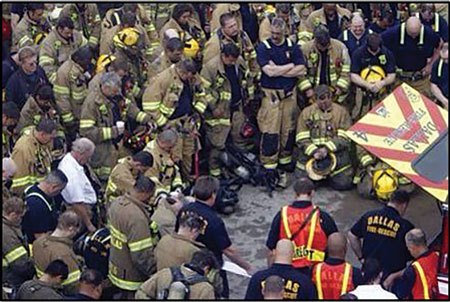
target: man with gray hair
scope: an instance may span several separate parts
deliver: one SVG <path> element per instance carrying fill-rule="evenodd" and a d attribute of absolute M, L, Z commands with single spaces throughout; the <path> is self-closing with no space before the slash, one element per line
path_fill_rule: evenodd
<path fill-rule="evenodd" d="M 27 188 L 24 193 L 27 210 L 23 218 L 22 225 L 23 232 L 26 234 L 29 244 L 33 244 L 34 240 L 44 235 L 48 232 L 55 230 L 59 214 L 59 209 L 56 198 L 67 184 L 68 180 L 65 174 L 60 170 L 55 170 L 46 176 L 44 180 L 37 183 Z"/>
<path fill-rule="evenodd" d="M 296 114 L 298 110 L 296 99 L 295 87 L 299 77 L 303 76 L 306 70 L 302 52 L 299 46 L 293 43 L 291 39 L 285 37 L 286 22 L 280 18 L 273 18 L 271 25 L 271 38 L 261 42 L 257 48 L 257 60 L 262 70 L 261 85 L 264 95 L 257 118 L 261 134 L 260 158 L 271 179 L 279 167 L 280 172 L 280 179 L 277 185 L 283 188 L 287 188 L 287 171 L 293 171 L 292 151 L 294 146 Z"/>
<path fill-rule="evenodd" d="M 2 192 L 3 200 L 13 197 L 11 192 L 10 189 L 12 183 L 12 179 L 17 169 L 15 162 L 10 158 L 9 157 L 7 158 L 3 158 L 2 163 L 3 170 L 2 183 L 2 188 L 3 194 Z"/>
<path fill-rule="evenodd" d="M 390 285 L 398 278 L 400 278 L 394 284 L 391 291 L 395 293 L 400 299 L 427 300 L 432 299 L 437 299 L 438 294 L 437 269 L 438 269 L 439 257 L 436 252 L 428 249 L 427 244 L 426 236 L 423 230 L 418 228 L 415 228 L 406 233 L 405 238 L 406 245 L 410 253 L 415 259 L 412 263 L 403 270 L 392 274 L 386 279 L 385 284 Z"/>
<path fill-rule="evenodd" d="M 367 34 L 372 30 L 367 31 L 365 25 L 363 17 L 360 13 L 353 13 L 351 18 L 351 22 L 350 29 L 345 30 L 339 35 L 338 39 L 346 45 L 348 49 L 350 56 L 352 56 L 353 52 L 359 47 L 363 46 L 366 42 L 367 38 Z"/>
<path fill-rule="evenodd" d="M 78 214 L 89 231 L 95 231 L 95 228 L 91 221 L 91 211 L 94 207 L 97 201 L 97 196 L 93 186 L 92 178 L 96 179 L 94 173 L 90 173 L 91 179 L 87 175 L 84 168 L 86 166 L 89 172 L 89 167 L 87 164 L 94 153 L 95 149 L 95 146 L 93 142 L 87 138 L 79 138 L 73 142 L 71 152 L 66 154 L 59 164 L 58 168 L 65 173 L 68 179 L 67 185 L 62 192 L 62 195 L 66 203 Z"/>

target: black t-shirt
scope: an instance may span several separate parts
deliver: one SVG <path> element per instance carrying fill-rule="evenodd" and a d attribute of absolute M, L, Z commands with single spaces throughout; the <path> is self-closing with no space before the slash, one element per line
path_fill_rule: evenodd
<path fill-rule="evenodd" d="M 35 239 L 34 234 L 39 233 L 44 233 L 52 231 L 56 228 L 58 217 L 58 213 L 54 199 L 45 194 L 38 186 L 37 182 L 36 184 L 26 190 L 25 199 L 27 209 L 22 221 L 22 226 L 24 234 L 27 236 L 28 243 L 33 243 Z M 45 201 L 37 195 L 37 194 L 43 197 Z"/>
<path fill-rule="evenodd" d="M 438 59 L 433 65 L 431 75 L 431 83 L 437 85 L 445 97 L 448 98 L 449 96 L 449 76 L 448 63 L 440 62 L 442 61 Z M 439 68 L 441 63 L 442 64 L 441 68 Z"/>
<path fill-rule="evenodd" d="M 270 229 L 266 243 L 266 246 L 271 250 L 275 249 L 277 243 L 280 239 L 280 231 L 281 215 L 281 211 L 279 211 L 274 218 L 272 222 L 271 229 Z M 321 209 L 320 212 L 320 224 L 327 237 L 331 234 L 338 231 L 336 224 L 333 218 L 326 212 Z M 293 202 L 292 206 L 296 208 L 305 208 L 311 205 L 311 201 L 305 200 L 298 200 Z"/>
<path fill-rule="evenodd" d="M 258 272 L 253 275 L 248 285 L 245 300 L 263 300 L 264 298 L 262 294 L 262 285 L 266 278 L 272 275 L 276 275 L 282 277 L 285 281 L 284 300 L 310 300 L 317 299 L 317 293 L 315 287 L 310 278 L 309 278 L 296 269 L 292 265 L 286 264 L 280 264 L 274 263 L 270 268 Z"/>
<path fill-rule="evenodd" d="M 362 254 L 364 259 L 371 258 L 377 259 L 381 264 L 385 276 L 391 273 L 405 268 L 407 261 L 413 260 L 406 246 L 405 239 L 405 234 L 410 230 L 414 228 L 413 224 L 400 216 L 399 212 L 391 206 L 386 206 L 381 209 L 373 210 L 366 213 L 357 221 L 351 229 L 352 234 L 359 238 L 363 238 Z"/>
<path fill-rule="evenodd" d="M 190 85 L 184 83 L 182 92 L 179 98 L 179 101 L 177 107 L 175 111 L 170 118 L 170 120 L 172 120 L 186 115 L 189 116 L 193 114 L 193 110 L 192 103 L 193 95 L 192 90 Z"/>
<path fill-rule="evenodd" d="M 218 260 L 222 263 L 223 259 L 222 255 L 224 250 L 228 248 L 232 244 L 227 231 L 225 225 L 223 221 L 217 214 L 217 212 L 207 205 L 199 201 L 189 203 L 182 208 L 178 214 L 178 218 L 185 213 L 190 211 L 198 214 L 205 222 L 206 227 L 201 231 L 201 233 L 197 239 L 197 241 L 202 242 L 210 250 L 215 254 Z M 178 230 L 179 223 L 177 218 L 176 226 L 175 230 Z"/>
<path fill-rule="evenodd" d="M 231 98 L 230 109 L 232 112 L 238 109 L 238 104 L 239 106 L 242 97 L 241 92 L 241 87 L 239 81 L 237 69 L 238 68 L 234 65 L 225 65 L 225 72 L 227 77 L 230 82 L 231 86 L 231 93 L 232 97 Z"/>
<path fill-rule="evenodd" d="M 395 58 L 390 50 L 383 46 L 381 48 L 379 52 L 375 55 L 371 54 L 368 50 L 368 46 L 362 46 L 357 49 L 353 54 L 351 60 L 351 73 L 360 74 L 361 71 L 367 67 L 377 65 L 383 68 L 386 74 L 395 73 L 396 69 L 395 64 Z"/>
<path fill-rule="evenodd" d="M 326 18 L 327 26 L 329 31 L 330 37 L 334 39 L 338 39 L 339 35 L 342 33 L 339 22 L 337 14 L 333 20 Z"/>
<path fill-rule="evenodd" d="M 327 49 L 326 51 L 319 51 L 321 57 L 321 61 L 322 63 L 320 67 L 320 80 L 319 84 L 323 84 L 326 85 L 330 84 L 330 83 L 327 72 L 327 66 L 329 66 L 329 61 L 328 63 L 329 57 Z"/>

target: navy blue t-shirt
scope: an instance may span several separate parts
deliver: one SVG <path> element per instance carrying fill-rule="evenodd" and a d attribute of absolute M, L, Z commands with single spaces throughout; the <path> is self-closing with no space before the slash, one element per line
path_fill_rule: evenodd
<path fill-rule="evenodd" d="M 26 234 L 28 241 L 30 244 L 34 242 L 35 238 L 34 234 L 39 233 L 44 233 L 52 231 L 56 228 L 58 216 L 58 212 L 53 198 L 47 195 L 39 188 L 37 183 L 25 191 L 25 201 L 27 209 L 22 221 L 22 227 L 24 234 Z M 41 198 L 31 193 L 36 193 L 42 196 L 47 202 L 46 202 Z"/>
<path fill-rule="evenodd" d="M 437 33 L 444 42 L 448 42 L 449 29 L 447 21 L 442 17 L 443 16 L 438 15 L 439 30 Z M 434 31 L 433 27 L 435 26 L 435 17 L 434 17 L 428 22 L 423 18 L 421 17 L 422 24 L 428 27 Z"/>
<path fill-rule="evenodd" d="M 350 30 L 347 30 L 347 40 L 344 39 L 344 33 L 343 33 L 339 36 L 338 40 L 345 44 L 348 49 L 350 56 L 353 54 L 356 49 L 366 44 L 368 32 L 367 29 L 359 40 L 354 35 Z"/>
<path fill-rule="evenodd" d="M 270 268 L 257 272 L 252 276 L 247 289 L 245 300 L 263 300 L 262 289 L 263 282 L 271 275 L 276 275 L 281 277 L 285 280 L 284 296 L 284 300 L 312 300 L 317 299 L 317 292 L 315 287 L 310 278 L 309 278 L 296 269 L 291 265 L 274 263 Z"/>
<path fill-rule="evenodd" d="M 439 88 L 446 98 L 449 98 L 449 78 L 448 63 L 443 63 L 442 61 L 441 73 L 439 77 L 438 73 L 439 75 L 439 65 L 441 60 L 439 58 L 433 65 L 431 75 L 431 83 L 433 83 L 439 87 Z"/>
<path fill-rule="evenodd" d="M 439 45 L 440 40 L 439 36 L 426 26 L 424 28 L 424 43 L 419 46 L 419 35 L 414 39 L 407 34 L 405 28 L 405 36 L 403 45 L 400 44 L 400 32 L 401 24 L 390 28 L 383 33 L 382 32 L 383 45 L 393 52 L 397 66 L 405 71 L 415 72 L 416 71 L 420 71 L 427 65 L 427 59 L 433 56 L 434 51 Z"/>
<path fill-rule="evenodd" d="M 406 246 L 405 240 L 405 236 L 408 231 L 414 228 L 413 224 L 407 220 L 403 218 L 394 207 L 386 206 L 381 209 L 373 210 L 366 213 L 357 221 L 351 229 L 352 234 L 359 238 L 363 238 L 362 254 L 364 259 L 370 258 L 374 258 L 378 260 L 383 270 L 384 276 L 405 268 L 407 262 L 413 259 Z"/>
<path fill-rule="evenodd" d="M 331 38 L 336 39 L 337 39 L 342 32 L 341 29 L 341 25 L 343 24 L 339 24 L 338 16 L 336 14 L 336 17 L 332 20 L 326 18 L 327 25 L 329 32 Z"/>
<path fill-rule="evenodd" d="M 277 65 L 285 65 L 293 62 L 296 65 L 304 65 L 305 63 L 300 47 L 294 44 L 289 48 L 287 38 L 283 44 L 278 46 L 271 42 L 271 38 L 267 40 L 271 47 L 269 50 L 264 43 L 260 43 L 256 49 L 258 62 L 261 68 L 269 64 L 269 61 L 273 61 Z M 261 82 L 261 86 L 270 89 L 282 89 L 286 92 L 292 91 L 298 80 L 298 78 L 292 77 L 293 78 L 278 76 L 280 77 L 270 77 L 263 72 L 262 71 Z"/>
<path fill-rule="evenodd" d="M 172 120 L 186 115 L 189 116 L 193 114 L 193 110 L 192 103 L 193 95 L 192 90 L 190 85 L 184 83 L 182 92 L 179 98 L 178 104 L 176 109 L 175 111 L 170 118 L 170 120 Z"/>
<path fill-rule="evenodd" d="M 360 74 L 361 71 L 369 66 L 373 66 L 376 65 L 382 67 L 386 74 L 395 73 L 396 70 L 395 59 L 391 51 L 389 51 L 386 47 L 382 46 L 379 52 L 375 55 L 371 54 L 368 50 L 368 46 L 362 46 L 355 51 L 352 56 L 351 61 L 351 73 Z"/>

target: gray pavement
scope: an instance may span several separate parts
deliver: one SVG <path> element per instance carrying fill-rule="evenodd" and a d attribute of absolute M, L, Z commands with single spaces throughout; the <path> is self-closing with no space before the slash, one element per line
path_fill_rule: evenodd
<path fill-rule="evenodd" d="M 282 206 L 289 204 L 293 199 L 293 191 L 292 186 L 281 192 L 274 192 L 272 199 L 260 187 L 244 186 L 239 193 L 240 201 L 236 212 L 229 216 L 223 216 L 224 220 L 232 241 L 241 252 L 245 259 L 249 261 L 258 270 L 266 268 L 266 252 L 265 241 L 273 218 Z M 355 190 L 344 192 L 338 192 L 321 186 L 317 191 L 312 201 L 327 211 L 336 221 L 339 231 L 347 232 L 360 216 L 367 211 L 383 206 L 379 202 L 361 199 Z M 419 189 L 413 195 L 406 216 L 415 226 L 424 229 L 430 241 L 440 231 L 442 219 L 435 201 L 430 195 Z M 249 279 L 244 277 L 228 273 L 230 284 L 230 299 L 243 299 L 245 294 Z M 350 247 L 346 259 L 355 265 L 360 266 Z"/>

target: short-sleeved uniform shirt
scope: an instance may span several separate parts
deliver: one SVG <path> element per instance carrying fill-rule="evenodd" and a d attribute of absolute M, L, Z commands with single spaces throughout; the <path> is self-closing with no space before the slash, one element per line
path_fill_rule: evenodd
<path fill-rule="evenodd" d="M 382 33 L 383 45 L 393 52 L 397 66 L 405 71 L 410 72 L 420 71 L 427 65 L 427 59 L 433 56 L 434 51 L 439 45 L 440 40 L 439 36 L 426 26 L 424 28 L 424 40 L 423 44 L 419 45 L 419 35 L 414 39 L 407 34 L 405 28 L 405 33 L 404 44 L 400 44 L 400 39 L 401 23 L 400 25 L 394 26 Z"/>
<path fill-rule="evenodd" d="M 272 266 L 265 270 L 260 271 L 254 274 L 251 279 L 247 288 L 245 300 L 263 300 L 262 289 L 263 284 L 267 277 L 274 275 L 282 277 L 285 281 L 284 300 L 310 300 L 317 299 L 317 293 L 314 285 L 310 279 L 292 266 L 293 265 L 274 263 Z"/>
<path fill-rule="evenodd" d="M 348 49 L 350 56 L 352 56 L 352 55 L 356 49 L 366 44 L 368 32 L 368 30 L 365 31 L 360 39 L 357 39 L 354 35 L 350 30 L 347 30 L 347 40 L 344 39 L 345 35 L 344 36 L 344 32 L 339 36 L 338 40 L 345 44 Z"/>
<path fill-rule="evenodd" d="M 447 21 L 442 16 L 438 15 L 439 19 L 438 21 L 439 23 L 439 30 L 437 33 L 444 42 L 448 42 L 449 29 Z M 428 23 L 425 19 L 424 19 L 421 17 L 422 24 L 428 27 L 434 31 L 433 26 L 434 28 L 435 22 L 434 16 Z"/>
<path fill-rule="evenodd" d="M 266 243 L 266 245 L 270 250 L 274 250 L 278 241 L 280 240 L 281 211 L 279 211 L 273 219 L 272 223 Z M 321 209 L 320 212 L 320 224 L 323 230 L 327 237 L 331 234 L 338 231 L 336 224 L 333 218 L 326 212 Z M 292 206 L 296 208 L 305 208 L 311 206 L 311 201 L 305 200 L 298 200 L 293 202 Z"/>
<path fill-rule="evenodd" d="M 448 63 L 440 62 L 442 60 L 438 59 L 433 65 L 431 75 L 431 83 L 433 83 L 438 86 L 441 91 L 448 100 L 449 96 L 449 78 Z M 439 65 L 441 64 L 442 66 Z"/>
<path fill-rule="evenodd" d="M 34 234 L 39 233 L 44 233 L 52 231 L 56 228 L 58 217 L 58 212 L 54 198 L 50 197 L 41 190 L 37 183 L 26 190 L 25 197 L 25 201 L 27 209 L 22 221 L 22 226 L 24 234 L 26 234 L 29 245 L 34 242 L 35 238 Z M 42 196 L 42 198 L 36 195 Z"/>
<path fill-rule="evenodd" d="M 364 259 L 373 258 L 377 259 L 382 267 L 384 276 L 405 268 L 407 261 L 413 260 L 406 246 L 405 240 L 405 236 L 408 231 L 414 228 L 413 224 L 407 220 L 403 218 L 394 207 L 386 206 L 381 209 L 373 210 L 366 213 L 357 221 L 351 229 L 352 234 L 359 238 L 363 238 L 362 254 Z"/>
<path fill-rule="evenodd" d="M 298 65 L 304 65 L 305 63 L 302 52 L 299 46 L 293 43 L 291 47 L 288 46 L 287 38 L 282 45 L 275 45 L 269 38 L 267 41 L 271 47 L 269 50 L 264 43 L 260 43 L 256 49 L 258 62 L 261 68 L 269 64 L 269 61 L 273 61 L 277 65 L 285 65 L 291 63 Z M 261 86 L 270 89 L 282 89 L 286 92 L 292 91 L 298 80 L 298 78 L 292 77 L 292 78 L 280 76 L 276 77 L 270 77 L 262 71 L 261 80 Z"/>
<path fill-rule="evenodd" d="M 390 50 L 383 46 L 381 48 L 379 52 L 375 55 L 371 54 L 368 50 L 368 46 L 362 46 L 357 49 L 353 54 L 351 60 L 351 73 L 360 74 L 362 70 L 370 66 L 374 66 L 376 65 L 382 67 L 386 74 L 395 73 L 395 58 Z"/>
<path fill-rule="evenodd" d="M 210 250 L 214 253 L 218 260 L 222 263 L 223 259 L 222 255 L 224 250 L 228 248 L 232 244 L 227 231 L 224 223 L 222 219 L 218 216 L 216 211 L 207 205 L 199 201 L 189 203 L 182 208 L 178 214 L 178 218 L 184 213 L 189 212 L 193 212 L 199 215 L 204 221 L 206 226 L 201 232 L 196 240 L 202 243 Z M 178 229 L 178 223 L 179 219 L 177 219 L 176 228 L 176 232 Z"/>

